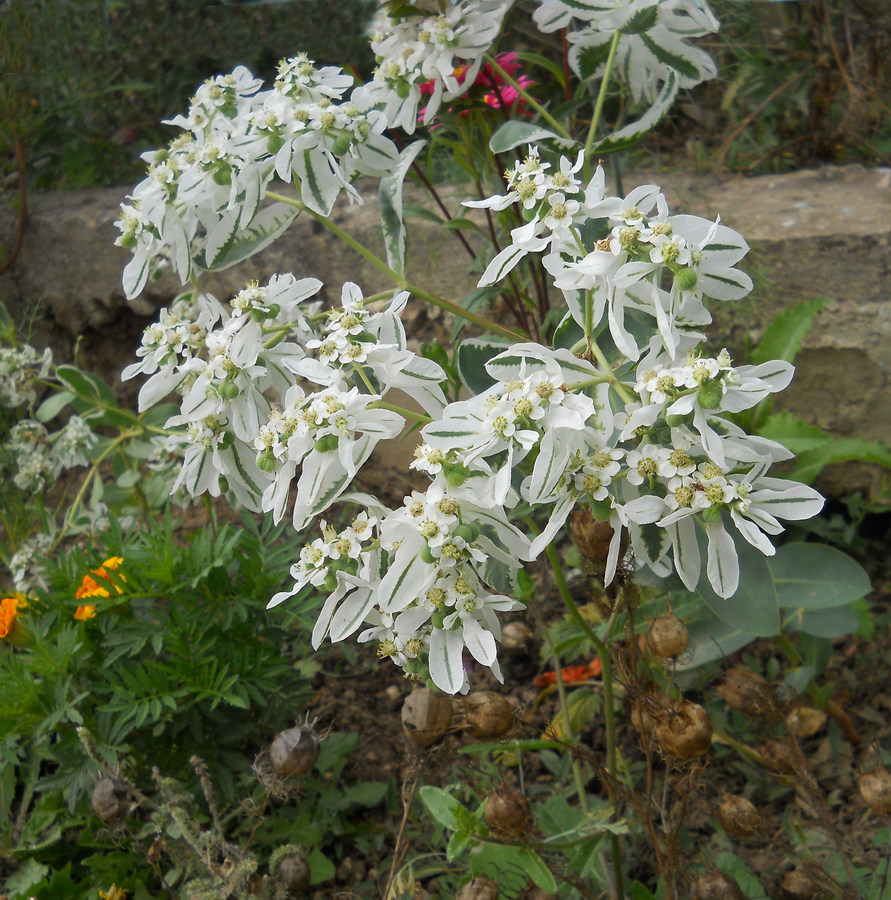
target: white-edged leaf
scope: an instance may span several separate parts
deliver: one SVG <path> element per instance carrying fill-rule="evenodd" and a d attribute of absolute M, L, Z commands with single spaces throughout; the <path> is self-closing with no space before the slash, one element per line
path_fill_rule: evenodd
<path fill-rule="evenodd" d="M 235 232 L 228 234 L 221 223 L 219 232 L 215 228 L 213 244 L 209 237 L 205 256 L 204 269 L 219 271 L 230 267 L 264 249 L 278 238 L 295 220 L 300 211 L 289 205 L 279 202 L 264 208 L 257 214 L 246 228 L 239 229 L 237 215 L 226 220 Z"/>
<path fill-rule="evenodd" d="M 517 147 L 542 140 L 556 139 L 564 142 L 564 138 L 550 130 L 534 124 L 526 122 L 511 120 L 500 126 L 490 139 L 489 145 L 492 152 L 497 154 L 507 152 Z"/>
<path fill-rule="evenodd" d="M 426 145 L 426 140 L 419 140 L 405 147 L 399 154 L 398 161 L 390 173 L 381 179 L 379 189 L 379 200 L 381 221 L 387 256 L 388 265 L 401 276 L 405 270 L 406 233 L 404 219 L 402 190 L 405 176 L 422 148 Z"/>
<path fill-rule="evenodd" d="M 679 86 L 677 77 L 674 72 L 669 71 L 665 81 L 653 103 L 640 119 L 609 135 L 594 144 L 592 151 L 604 153 L 614 152 L 634 144 L 639 138 L 657 125 L 668 111 L 677 96 Z"/>

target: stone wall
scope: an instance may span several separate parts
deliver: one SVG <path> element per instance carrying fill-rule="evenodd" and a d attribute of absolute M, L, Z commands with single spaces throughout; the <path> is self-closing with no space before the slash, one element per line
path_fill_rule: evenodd
<path fill-rule="evenodd" d="M 741 232 L 753 248 L 744 265 L 756 282 L 752 295 L 740 304 L 713 304 L 715 350 L 726 344 L 737 357 L 779 311 L 803 299 L 828 296 L 833 301 L 818 317 L 799 358 L 796 379 L 777 405 L 840 436 L 856 436 L 891 441 L 891 171 L 851 165 L 748 179 L 721 180 L 680 174 L 625 172 L 623 191 L 650 180 L 663 186 L 672 210 L 715 217 Z M 113 381 L 123 365 L 133 360 L 142 330 L 181 287 L 171 275 L 151 284 L 138 300 L 127 305 L 120 287 L 120 274 L 129 254 L 114 246 L 116 209 L 127 190 L 112 188 L 30 196 L 30 219 L 22 249 L 11 270 L 0 278 L 0 299 L 21 319 L 40 302 L 31 321 L 34 343 L 52 345 L 59 358 L 70 358 L 77 344 L 79 362 Z M 388 287 L 387 278 L 306 215 L 268 249 L 236 267 L 201 281 L 208 290 L 225 299 L 249 280 L 287 271 L 317 277 L 326 283 L 326 300 L 337 301 L 342 281 L 356 281 L 367 294 Z M 409 277 L 454 302 L 474 289 L 477 275 L 468 274 L 469 256 L 451 234 L 426 220 L 411 218 Z M 381 252 L 373 187 L 364 206 L 337 205 L 333 218 L 360 241 Z M 827 489 L 842 492 L 861 486 L 877 496 L 884 474 L 866 469 Z M 414 301 L 408 313 L 426 333 L 449 334 L 444 318 Z M 10 247 L 14 216 L 10 197 L 0 198 L 0 242 Z M 461 195 L 449 190 L 445 201 L 456 214 Z"/>

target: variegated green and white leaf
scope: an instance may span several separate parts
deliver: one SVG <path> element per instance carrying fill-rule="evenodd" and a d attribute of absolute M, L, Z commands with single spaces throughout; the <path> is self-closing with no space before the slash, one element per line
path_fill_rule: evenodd
<path fill-rule="evenodd" d="M 387 256 L 388 266 L 401 276 L 405 273 L 405 262 L 406 235 L 403 206 L 403 183 L 407 173 L 421 149 L 426 145 L 426 141 L 418 140 L 407 146 L 400 152 L 398 161 L 391 172 L 380 180 L 379 198 L 381 221 Z"/>

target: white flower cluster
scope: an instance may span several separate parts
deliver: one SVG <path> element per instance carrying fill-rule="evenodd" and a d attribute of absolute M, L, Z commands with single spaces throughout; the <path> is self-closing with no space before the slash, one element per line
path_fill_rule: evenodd
<path fill-rule="evenodd" d="M 690 88 L 701 82 L 715 77 L 717 71 L 714 62 L 706 52 L 687 44 L 688 39 L 716 32 L 719 25 L 704 0 L 613 0 L 607 4 L 599 0 L 541 0 L 533 18 L 539 29 L 546 33 L 577 26 L 567 34 L 571 48 L 569 60 L 575 73 L 582 79 L 596 78 L 603 73 L 614 34 L 619 35 L 615 56 L 615 73 L 630 86 L 634 99 L 654 101 L 663 82 L 673 78 L 677 87 Z"/>
<path fill-rule="evenodd" d="M 42 354 L 27 343 L 19 347 L 7 346 L 0 347 L 0 406 L 15 408 L 25 403 L 33 404 L 36 400 L 35 382 L 48 377 L 52 364 L 52 355 L 50 349 L 45 349 Z"/>
<path fill-rule="evenodd" d="M 44 491 L 55 483 L 63 469 L 89 464 L 88 450 L 98 442 L 98 437 L 82 418 L 73 414 L 66 424 L 57 432 L 50 434 L 44 425 L 34 420 L 24 419 L 13 425 L 4 447 L 13 457 L 16 467 L 12 482 L 23 491 Z"/>
<path fill-rule="evenodd" d="M 421 86 L 432 83 L 423 117 L 423 124 L 429 124 L 443 103 L 458 97 L 473 85 L 486 53 L 499 33 L 504 17 L 513 0 L 449 0 L 436 15 L 413 14 L 404 18 L 392 19 L 382 9 L 374 25 L 371 46 L 379 61 L 369 88 L 374 101 L 385 103 L 386 115 L 391 127 L 398 127 L 410 134 L 414 132 L 418 118 L 418 109 L 422 96 Z"/>
<path fill-rule="evenodd" d="M 117 244 L 131 249 L 134 255 L 124 272 L 124 288 L 129 299 L 141 293 L 153 268 L 170 263 L 186 284 L 194 266 L 208 268 L 222 263 L 237 232 L 276 233 L 292 221 L 293 214 L 278 206 L 260 208 L 271 178 L 297 182 L 301 201 L 310 209 L 327 216 L 341 190 L 355 200 L 360 198 L 349 182 L 357 173 L 382 175 L 391 168 L 399 155 L 394 144 L 383 133 L 389 124 L 366 88 L 360 87 L 345 97 L 353 79 L 334 66 L 318 67 L 304 55 L 282 61 L 273 89 L 261 91 L 262 82 L 241 65 L 228 75 L 212 78 L 197 91 L 188 114 L 168 122 L 183 129 L 167 150 L 144 154 L 150 172 L 122 207 Z"/>
<path fill-rule="evenodd" d="M 548 173 L 549 164 L 541 162 L 537 148 L 530 146 L 527 158 L 508 174 L 508 193 L 479 201 L 466 201 L 464 205 L 499 210 L 521 202 L 531 220 L 512 232 L 512 242 L 495 256 L 479 280 L 481 286 L 499 282 L 529 253 L 543 253 L 543 263 L 563 292 L 570 312 L 580 327 L 597 327 L 606 318 L 612 339 L 623 356 L 636 361 L 642 352 L 626 319 L 642 312 L 654 320 L 665 349 L 672 357 L 696 346 L 704 338 L 698 329 L 712 320 L 702 299 L 739 300 L 751 290 L 752 280 L 735 266 L 748 250 L 746 242 L 734 231 L 719 223 L 688 215 L 672 215 L 658 186 L 645 185 L 632 190 L 625 199 L 605 195 L 605 176 L 601 166 L 584 189 L 576 176 L 583 160 L 561 159 L 559 172 Z M 589 232 L 593 224 L 603 237 L 587 246 L 582 236 L 582 224 Z"/>

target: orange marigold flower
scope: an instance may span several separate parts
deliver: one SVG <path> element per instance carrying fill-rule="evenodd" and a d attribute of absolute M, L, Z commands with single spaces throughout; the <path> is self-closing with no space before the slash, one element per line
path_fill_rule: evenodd
<path fill-rule="evenodd" d="M 83 606 L 78 606 L 74 614 L 74 618 L 81 621 L 86 621 L 93 618 L 96 613 L 96 606 L 92 605 L 81 605 Z"/>
<path fill-rule="evenodd" d="M 22 604 L 19 597 L 15 596 L 13 597 L 7 597 L 0 600 L 0 639 L 6 639 L 12 632 L 16 624 L 16 616 L 17 610 Z"/>
<path fill-rule="evenodd" d="M 113 584 L 108 577 L 108 570 L 115 570 L 124 562 L 122 557 L 112 557 L 107 560 L 97 569 L 84 576 L 81 585 L 76 592 L 75 599 L 80 599 L 94 597 L 102 597 L 107 598 L 111 596 L 107 588 L 98 584 L 94 577 L 102 579 L 110 584 Z M 118 594 L 124 593 L 122 588 L 115 584 L 114 587 Z M 120 575 L 122 582 L 127 580 Z M 85 608 L 80 606 L 79 610 Z M 76 618 L 81 618 L 76 614 Z"/>

